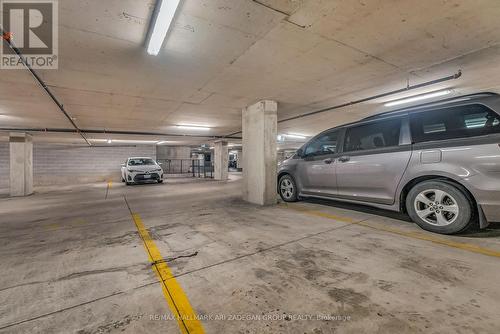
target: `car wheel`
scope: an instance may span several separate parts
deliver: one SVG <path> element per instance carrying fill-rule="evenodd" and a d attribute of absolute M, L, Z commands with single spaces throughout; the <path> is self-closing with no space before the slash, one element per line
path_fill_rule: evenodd
<path fill-rule="evenodd" d="M 278 187 L 281 198 L 286 202 L 294 202 L 298 200 L 297 189 L 296 184 L 293 178 L 289 175 L 283 175 L 279 180 Z"/>
<path fill-rule="evenodd" d="M 407 211 L 412 220 L 425 230 L 443 234 L 452 234 L 461 232 L 473 226 L 473 204 L 468 195 L 463 191 L 449 182 L 437 181 L 426 181 L 416 185 L 410 190 L 406 199 L 406 205 Z"/>
<path fill-rule="evenodd" d="M 161 179 L 157 181 L 159 182 L 157 183 L 163 183 L 163 180 Z"/>

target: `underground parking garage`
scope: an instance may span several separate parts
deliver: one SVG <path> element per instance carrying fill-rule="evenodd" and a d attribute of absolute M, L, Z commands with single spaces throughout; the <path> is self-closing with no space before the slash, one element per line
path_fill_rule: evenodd
<path fill-rule="evenodd" d="M 1 1 L 0 127 L 0 333 L 498 333 L 500 302 L 500 28 L 498 1 L 352 1 L 276 0 L 6 1 Z"/>

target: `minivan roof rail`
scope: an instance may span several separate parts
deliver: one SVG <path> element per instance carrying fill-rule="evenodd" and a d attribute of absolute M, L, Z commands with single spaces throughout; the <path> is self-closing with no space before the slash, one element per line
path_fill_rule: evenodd
<path fill-rule="evenodd" d="M 466 98 L 472 100 L 487 97 L 495 96 L 499 96 L 499 94 L 492 92 L 480 92 L 482 93 L 477 93 L 462 95 L 436 101 L 410 106 L 389 111 L 373 115 L 362 119 L 363 120 L 370 120 L 388 116 L 413 110 L 418 109 L 429 107 L 436 105 L 440 105 L 439 106 L 453 103 L 459 101 Z"/>

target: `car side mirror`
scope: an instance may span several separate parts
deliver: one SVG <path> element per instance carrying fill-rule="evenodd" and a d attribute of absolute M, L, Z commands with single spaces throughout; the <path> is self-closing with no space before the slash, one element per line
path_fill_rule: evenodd
<path fill-rule="evenodd" d="M 297 155 L 298 156 L 302 158 L 304 156 L 304 152 L 302 148 L 301 148 L 299 149 L 298 149 L 296 153 Z"/>
<path fill-rule="evenodd" d="M 160 163 L 157 164 L 160 165 L 160 166 L 164 164 L 160 162 Z"/>

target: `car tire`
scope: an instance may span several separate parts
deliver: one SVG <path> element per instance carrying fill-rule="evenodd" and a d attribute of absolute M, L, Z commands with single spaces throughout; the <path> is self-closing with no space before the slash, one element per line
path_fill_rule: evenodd
<path fill-rule="evenodd" d="M 295 202 L 299 200 L 299 197 L 297 193 L 297 187 L 294 178 L 287 174 L 281 177 L 278 182 L 278 190 L 279 194 L 283 201 L 288 202 Z"/>
<path fill-rule="evenodd" d="M 163 183 L 163 180 L 161 179 L 157 181 L 159 182 L 157 183 Z"/>
<path fill-rule="evenodd" d="M 132 183 L 127 181 L 126 182 L 127 187 L 128 186 L 132 185 Z"/>
<path fill-rule="evenodd" d="M 412 188 L 409 192 L 406 199 L 406 205 L 407 211 L 411 219 L 422 228 L 429 231 L 442 234 L 456 234 L 471 228 L 474 224 L 474 217 L 473 202 L 466 192 L 450 182 L 435 180 L 420 182 Z"/>

